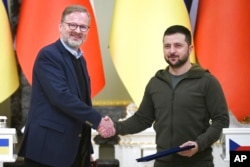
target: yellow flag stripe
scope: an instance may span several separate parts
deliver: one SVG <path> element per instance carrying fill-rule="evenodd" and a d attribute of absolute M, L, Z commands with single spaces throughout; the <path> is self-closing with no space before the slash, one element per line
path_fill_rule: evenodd
<path fill-rule="evenodd" d="M 0 155 L 10 154 L 9 153 L 9 148 L 7 147 L 0 147 Z"/>
<path fill-rule="evenodd" d="M 10 27 L 6 11 L 3 5 L 3 1 L 0 4 L 0 38 L 1 36 L 0 45 L 0 80 L 1 78 L 0 87 L 0 103 L 4 101 L 6 99 L 18 88 L 19 84 L 17 68 L 16 61 L 14 53 L 12 38 L 11 34 Z"/>
<path fill-rule="evenodd" d="M 133 100 L 138 106 L 140 102 L 146 85 L 150 78 L 155 74 L 157 70 L 165 68 L 167 65 L 164 59 L 162 43 L 163 34 L 166 28 L 175 24 L 183 25 L 192 30 L 188 14 L 183 0 L 159 0 L 155 1 L 151 0 L 120 0 L 115 2 L 114 12 L 109 44 L 111 54 L 113 62 L 120 77 Z M 194 52 L 191 57 L 191 61 L 195 63 Z"/>

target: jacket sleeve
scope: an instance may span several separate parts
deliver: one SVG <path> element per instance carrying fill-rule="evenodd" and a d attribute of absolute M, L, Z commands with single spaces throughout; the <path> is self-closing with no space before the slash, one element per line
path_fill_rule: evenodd
<path fill-rule="evenodd" d="M 152 126 L 153 121 L 154 123 L 155 118 L 153 104 L 151 97 L 148 95 L 147 88 L 144 94 L 143 99 L 139 107 L 137 112 L 132 116 L 126 120 L 124 121 L 117 122 L 115 123 L 116 129 L 116 133 L 122 135 L 130 134 L 134 134 L 142 131 Z"/>
<path fill-rule="evenodd" d="M 207 109 L 209 113 L 211 122 L 209 128 L 195 140 L 197 141 L 199 147 L 199 151 L 201 151 L 209 147 L 220 138 L 221 133 L 223 128 L 225 128 L 229 127 L 229 114 L 227 105 L 225 97 L 222 88 L 217 80 L 217 79 L 212 76 L 208 78 L 207 87 L 206 93 L 207 91 L 206 97 L 206 101 Z"/>

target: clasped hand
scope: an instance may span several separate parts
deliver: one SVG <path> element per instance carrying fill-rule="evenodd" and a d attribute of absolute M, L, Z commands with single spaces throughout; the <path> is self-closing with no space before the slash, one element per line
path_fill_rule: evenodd
<path fill-rule="evenodd" d="M 111 118 L 107 116 L 106 116 L 102 118 L 100 123 L 97 129 L 98 133 L 104 138 L 108 138 L 114 136 L 116 132 L 115 127 L 114 129 L 114 124 Z"/>
<path fill-rule="evenodd" d="M 181 147 L 190 146 L 191 145 L 195 145 L 195 147 L 189 150 L 179 152 L 178 154 L 182 156 L 191 157 L 198 152 L 198 146 L 197 142 L 193 141 L 188 141 L 179 146 Z"/>

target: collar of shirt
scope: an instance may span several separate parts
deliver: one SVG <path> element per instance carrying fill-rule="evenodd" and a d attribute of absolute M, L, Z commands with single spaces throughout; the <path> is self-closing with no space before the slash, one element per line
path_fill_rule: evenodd
<path fill-rule="evenodd" d="M 60 40 L 65 48 L 67 50 L 77 59 L 81 57 L 83 53 L 82 52 L 80 49 L 77 51 L 71 48 L 64 43 L 62 39 L 60 39 Z"/>

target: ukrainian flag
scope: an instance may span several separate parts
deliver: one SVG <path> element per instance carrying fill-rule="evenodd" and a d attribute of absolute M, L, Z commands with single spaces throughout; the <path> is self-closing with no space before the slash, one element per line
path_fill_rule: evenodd
<path fill-rule="evenodd" d="M 9 139 L 5 139 L 3 138 L 1 139 L 0 140 L 0 155 L 4 155 L 9 154 Z"/>
<path fill-rule="evenodd" d="M 165 69 L 167 65 L 164 59 L 163 52 L 163 43 L 162 45 L 163 34 L 167 27 L 177 24 L 185 26 L 191 30 L 191 26 L 189 16 L 183 0 L 117 0 L 115 3 L 114 12 L 111 29 L 109 47 L 113 62 L 118 74 L 131 97 L 137 106 L 140 104 L 146 85 L 152 76 L 160 69 Z M 193 51 L 191 61 L 195 62 L 194 52 Z M 27 28 L 27 24 L 25 24 L 23 28 Z M 25 55 L 29 55 L 30 52 L 28 48 L 28 53 Z M 25 35 L 22 39 L 26 39 Z"/>

